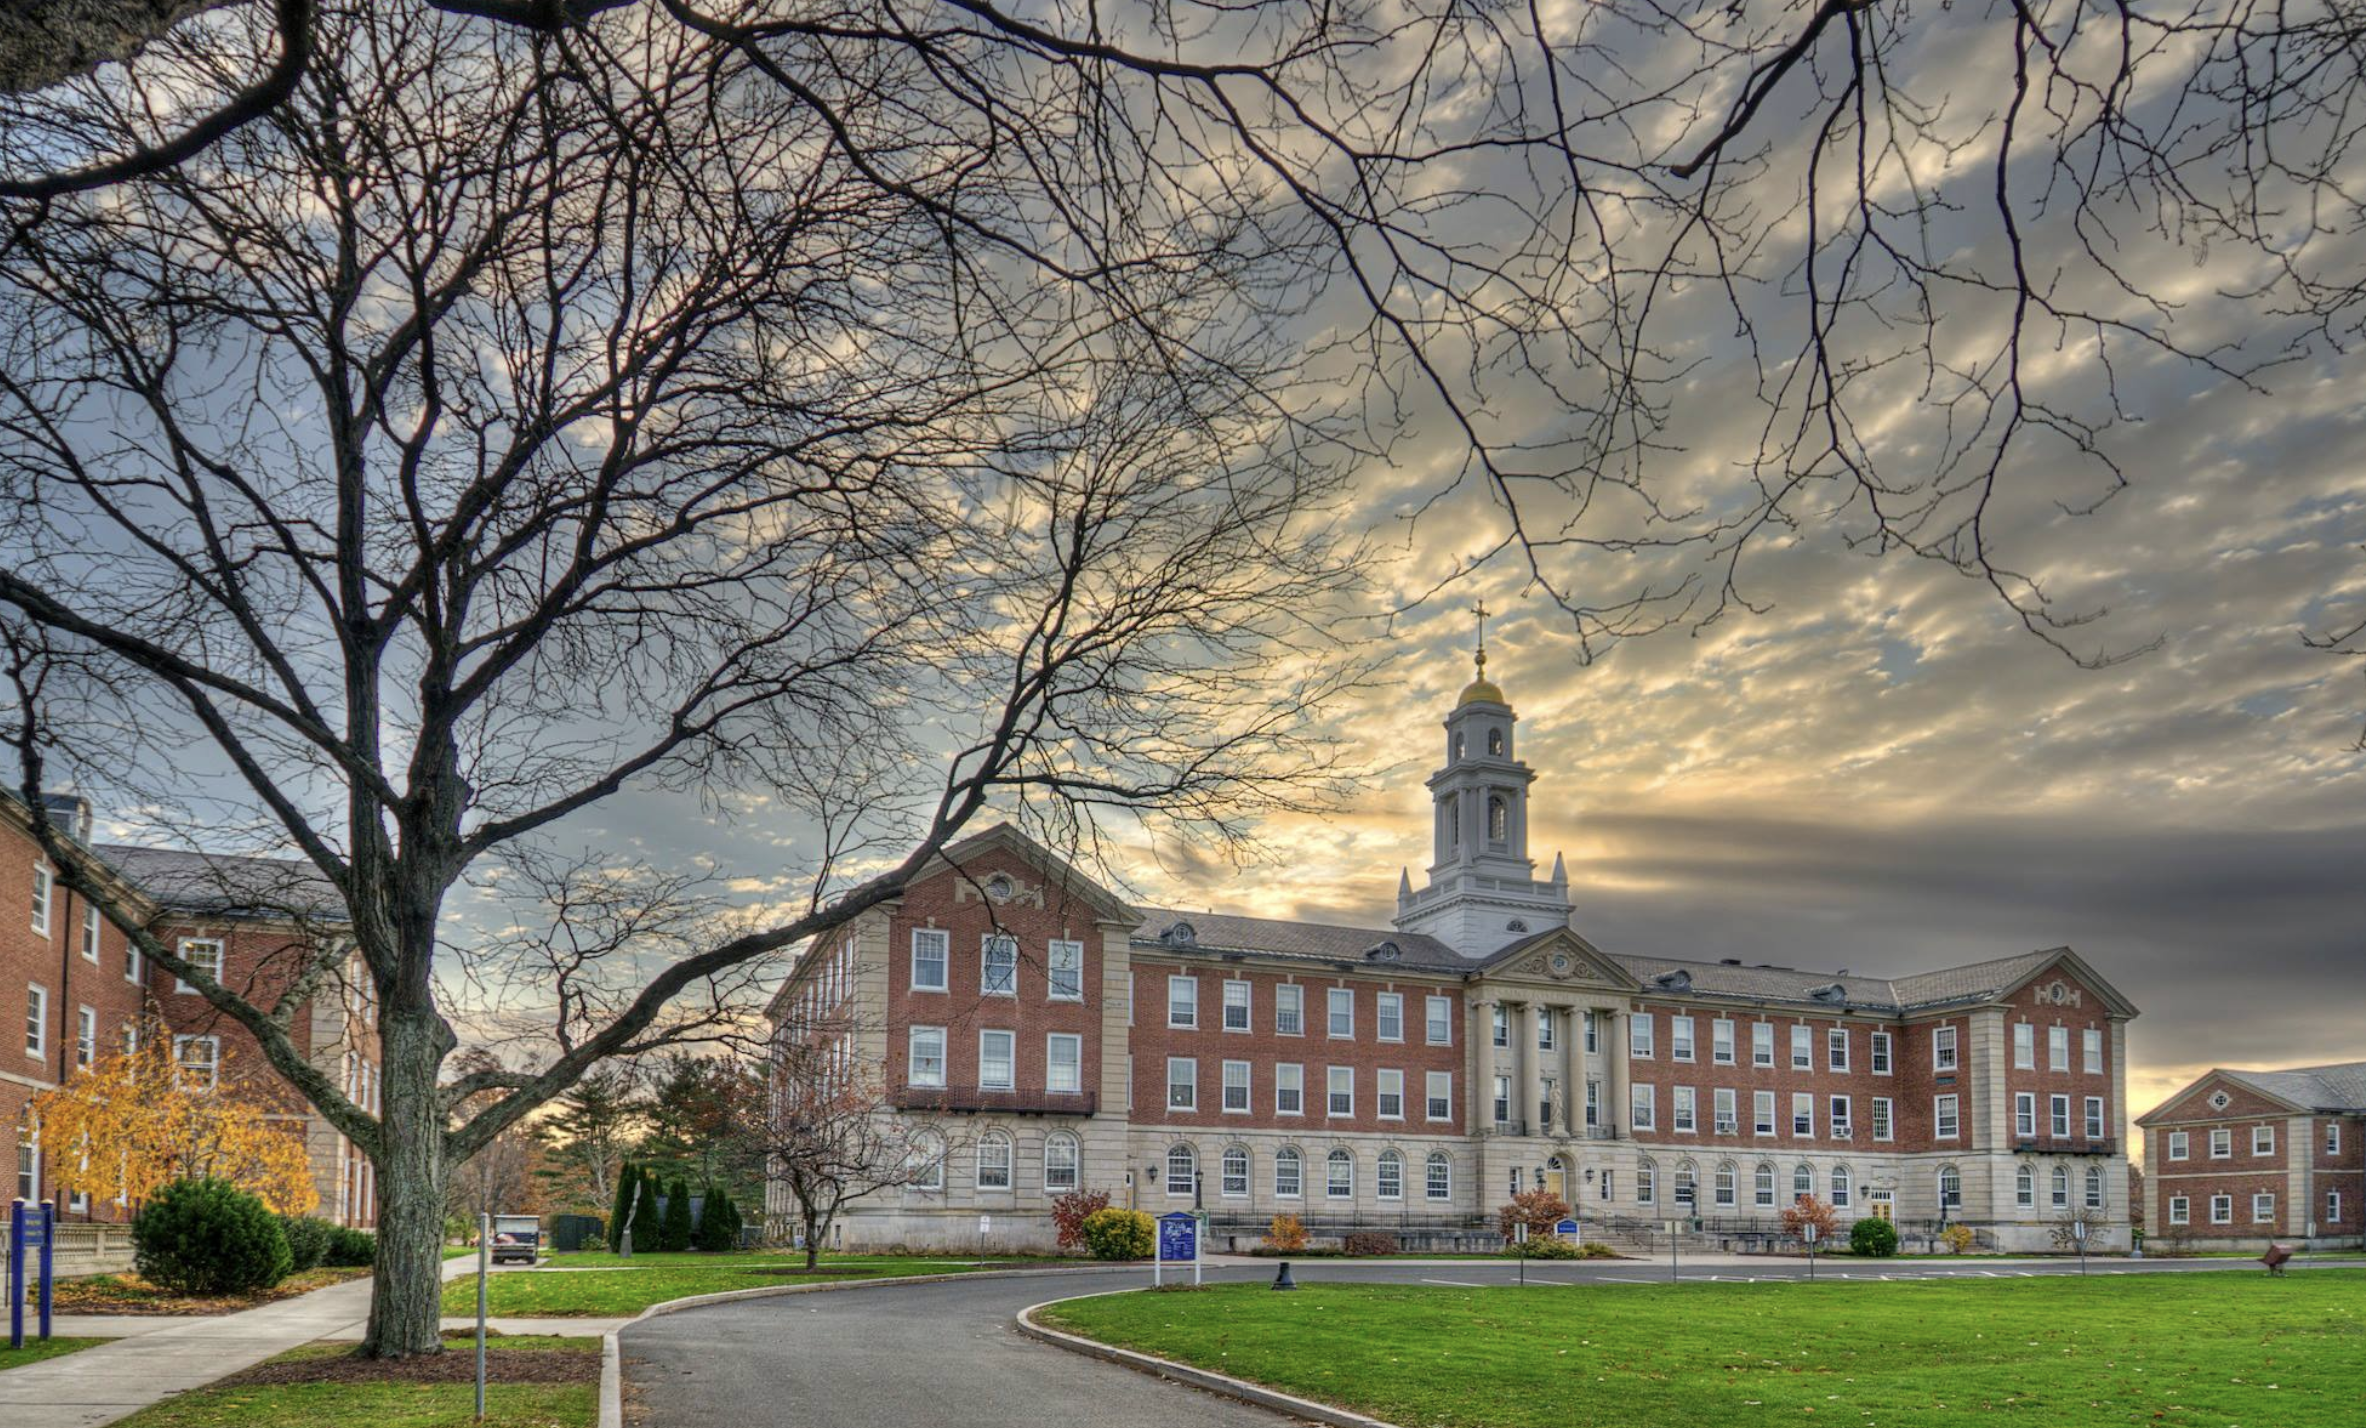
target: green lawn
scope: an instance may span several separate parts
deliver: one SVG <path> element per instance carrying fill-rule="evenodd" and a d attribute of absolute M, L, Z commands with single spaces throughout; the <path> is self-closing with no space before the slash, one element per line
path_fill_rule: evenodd
<path fill-rule="evenodd" d="M 450 1382 L 334 1382 L 219 1386 L 190 1392 L 149 1407 L 121 1421 L 119 1428 L 476 1428 L 472 1381 Z M 597 1419 L 597 1385 L 596 1381 L 565 1383 L 491 1383 L 487 1389 L 487 1428 L 588 1428 Z M 586 1354 L 596 1367 L 597 1340 L 511 1337 L 493 1341 L 501 1348 Z M 349 1356 L 350 1344 L 308 1344 L 273 1359 L 273 1365 Z M 463 1370 L 473 1367 L 468 1340 L 447 1338 L 447 1347 Z"/>
<path fill-rule="evenodd" d="M 1163 1294 L 1122 1294 L 1059 1305 L 1043 1316 L 1058 1327 L 1422 1428 L 1590 1428 L 1594 1425 L 1753 1425 L 1774 1422 L 1941 1425 L 2000 1419 L 2043 1425 L 2144 1424 L 2258 1428 L 2355 1428 L 2366 1361 L 2366 1272 L 2324 1270 L 2279 1280 L 2238 1274 L 1816 1285 L 1598 1285 L 1464 1290 L 1421 1286 L 1309 1285 L 1294 1295 L 1235 1285 Z"/>
<path fill-rule="evenodd" d="M 794 1252 L 704 1253 L 638 1253 L 628 1262 L 604 1251 L 553 1255 L 537 1270 L 497 1270 L 488 1280 L 488 1312 L 494 1316 L 607 1317 L 633 1315 L 649 1305 L 688 1296 L 776 1285 L 913 1276 L 1053 1264 L 1074 1266 L 1082 1261 L 1008 1257 L 983 1261 L 891 1256 L 823 1256 L 820 1274 L 788 1273 L 803 1266 L 803 1255 Z M 448 1315 L 474 1315 L 478 1280 L 471 1274 L 446 1283 L 442 1310 Z"/>
<path fill-rule="evenodd" d="M 5 1332 L 0 1332 L 0 1372 L 107 1343 L 109 1339 L 55 1337 L 46 1341 L 38 1340 L 34 1315 L 27 1313 L 26 1341 L 22 1349 L 7 1348 Z"/>

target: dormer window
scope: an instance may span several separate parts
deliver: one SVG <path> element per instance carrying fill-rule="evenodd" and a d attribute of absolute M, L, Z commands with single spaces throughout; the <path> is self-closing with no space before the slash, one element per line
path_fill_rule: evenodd
<path fill-rule="evenodd" d="M 1490 756 L 1501 756 L 1504 752 L 1504 735 L 1500 729 L 1489 729 L 1487 736 L 1487 751 Z"/>
<path fill-rule="evenodd" d="M 1173 946 L 1193 946 L 1196 941 L 1196 930 L 1188 921 L 1179 921 L 1166 928 L 1160 939 Z"/>

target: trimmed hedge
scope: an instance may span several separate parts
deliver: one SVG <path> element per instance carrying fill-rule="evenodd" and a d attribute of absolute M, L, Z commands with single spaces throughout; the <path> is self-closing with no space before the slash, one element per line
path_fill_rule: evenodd
<path fill-rule="evenodd" d="M 1850 1231 L 1850 1246 L 1853 1254 L 1870 1257 L 1891 1257 L 1898 1252 L 1899 1236 L 1895 1227 L 1890 1221 L 1876 1217 L 1867 1217 L 1855 1220 Z"/>
<path fill-rule="evenodd" d="M 169 1183 L 145 1204 L 133 1225 L 137 1270 L 143 1278 L 174 1293 L 189 1295 L 224 1295 L 245 1293 L 274 1286 L 289 1274 L 294 1259 L 281 1221 L 259 1198 L 222 1179 L 196 1179 Z"/>
<path fill-rule="evenodd" d="M 1152 1216 L 1144 1212 L 1112 1207 L 1097 1211 L 1083 1220 L 1082 1231 L 1087 1249 L 1093 1258 L 1103 1260 L 1135 1260 L 1149 1258 L 1155 1245 L 1155 1223 Z"/>
<path fill-rule="evenodd" d="M 686 1251 L 692 1247 L 693 1225 L 689 1192 L 684 1180 L 678 1177 L 667 1187 L 665 1204 L 660 1223 L 659 1249 L 668 1252 Z"/>
<path fill-rule="evenodd" d="M 327 1221 L 306 1215 L 281 1215 L 280 1225 L 291 1252 L 291 1272 L 298 1273 L 320 1267 L 326 1262 L 334 1237 L 334 1228 Z"/>
<path fill-rule="evenodd" d="M 372 1267 L 375 1261 L 376 1239 L 373 1232 L 347 1227 L 331 1226 L 329 1247 L 324 1264 L 333 1267 Z"/>

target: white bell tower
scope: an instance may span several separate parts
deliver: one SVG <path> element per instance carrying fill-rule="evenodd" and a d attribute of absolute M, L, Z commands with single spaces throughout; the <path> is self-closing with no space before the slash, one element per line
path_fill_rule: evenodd
<path fill-rule="evenodd" d="M 1484 607 L 1481 603 L 1475 678 L 1461 693 L 1445 721 L 1445 764 L 1426 780 L 1433 797 L 1433 854 L 1426 887 L 1417 892 L 1401 879 L 1396 928 L 1437 937 L 1468 957 L 1483 957 L 1520 938 L 1568 923 L 1567 872 L 1557 857 L 1552 881 L 1537 881 L 1528 848 L 1528 796 L 1536 773 L 1514 756 L 1515 716 L 1501 689 L 1485 676 Z"/>

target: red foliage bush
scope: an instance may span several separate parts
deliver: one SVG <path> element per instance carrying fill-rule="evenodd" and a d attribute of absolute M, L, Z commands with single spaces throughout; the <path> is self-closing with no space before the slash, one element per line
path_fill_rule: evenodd
<path fill-rule="evenodd" d="M 1354 1232 L 1345 1236 L 1343 1243 L 1344 1253 L 1350 1256 L 1388 1255 L 1400 1252 L 1400 1242 L 1395 1235 L 1384 1232 Z"/>
<path fill-rule="evenodd" d="M 1079 1190 L 1056 1196 L 1052 1204 L 1058 1246 L 1063 1249 L 1083 1248 L 1085 1241 L 1082 1227 L 1085 1218 L 1110 1205 L 1109 1192 Z"/>

